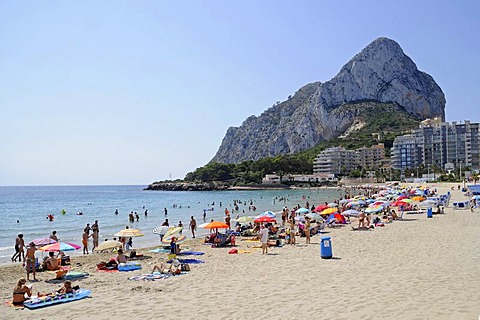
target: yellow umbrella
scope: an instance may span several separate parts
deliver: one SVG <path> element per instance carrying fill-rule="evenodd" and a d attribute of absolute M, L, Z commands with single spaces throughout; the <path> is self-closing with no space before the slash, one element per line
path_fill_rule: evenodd
<path fill-rule="evenodd" d="M 173 235 L 181 232 L 183 228 L 181 227 L 170 227 L 166 233 L 165 232 L 164 238 L 167 238 Z"/>
<path fill-rule="evenodd" d="M 98 244 L 100 245 L 93 250 L 97 251 L 108 250 L 115 248 L 122 248 L 123 244 L 120 242 L 113 240 L 108 240 Z"/>
<path fill-rule="evenodd" d="M 143 236 L 145 235 L 141 233 L 140 230 L 134 229 L 124 229 L 114 234 L 114 236 L 121 237 L 138 237 Z"/>
<path fill-rule="evenodd" d="M 331 214 L 339 211 L 338 210 L 337 208 L 328 208 L 324 210 L 321 213 L 321 215 Z"/>

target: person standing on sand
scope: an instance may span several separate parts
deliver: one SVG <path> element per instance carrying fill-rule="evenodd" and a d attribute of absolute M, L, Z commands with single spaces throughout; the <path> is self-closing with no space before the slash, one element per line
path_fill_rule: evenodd
<path fill-rule="evenodd" d="M 33 274 L 33 280 L 37 281 L 36 280 L 36 267 L 35 258 L 36 246 L 34 242 L 31 242 L 27 250 L 26 255 L 26 264 L 27 280 L 30 280 L 30 272 L 34 273 Z"/>
<path fill-rule="evenodd" d="M 295 221 L 294 217 L 291 217 L 289 223 L 290 221 L 290 243 L 291 245 L 295 245 L 296 243 L 295 232 L 296 234 L 295 225 Z"/>
<path fill-rule="evenodd" d="M 195 233 L 197 226 L 196 221 L 192 215 L 191 218 L 189 225 L 190 228 L 192 233 L 192 237 L 195 238 Z"/>
<path fill-rule="evenodd" d="M 260 232 L 260 237 L 262 249 L 262 254 L 268 254 L 268 233 L 269 229 L 267 228 L 262 224 Z"/>
<path fill-rule="evenodd" d="M 82 237 L 83 250 L 83 254 L 89 254 L 88 247 L 88 238 L 90 237 L 87 231 L 87 229 L 85 229 L 83 234 Z"/>
<path fill-rule="evenodd" d="M 311 218 L 307 217 L 305 219 L 305 230 L 304 228 L 306 240 L 306 244 L 310 244 L 310 227 L 311 229 L 310 219 Z"/>

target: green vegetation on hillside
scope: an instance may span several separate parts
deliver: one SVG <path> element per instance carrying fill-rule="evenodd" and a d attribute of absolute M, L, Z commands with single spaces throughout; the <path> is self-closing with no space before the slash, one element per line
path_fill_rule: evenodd
<path fill-rule="evenodd" d="M 365 123 L 363 127 L 342 138 L 337 138 L 321 142 L 314 147 L 304 151 L 294 154 L 281 155 L 261 159 L 257 161 L 245 161 L 238 164 L 232 164 L 210 163 L 187 174 L 184 180 L 191 181 L 222 181 L 229 182 L 233 185 L 244 184 L 253 184 L 260 183 L 265 174 L 276 173 L 280 175 L 289 174 L 311 174 L 313 170 L 313 159 L 322 151 L 333 146 L 341 146 L 347 149 L 356 149 L 362 147 L 368 147 L 380 143 L 384 143 L 387 155 L 390 156 L 390 150 L 396 137 L 418 127 L 420 120 L 409 114 L 402 108 L 393 103 L 360 102 L 353 104 L 346 104 L 339 107 L 348 110 L 354 109 L 356 113 L 356 122 Z"/>

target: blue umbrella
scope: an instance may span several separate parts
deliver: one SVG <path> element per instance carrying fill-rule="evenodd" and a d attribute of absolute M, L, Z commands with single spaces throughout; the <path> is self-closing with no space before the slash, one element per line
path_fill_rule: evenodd
<path fill-rule="evenodd" d="M 266 217 L 275 218 L 275 213 L 274 213 L 270 211 L 266 211 L 264 212 L 258 216 L 257 215 L 257 219 L 259 217 L 264 217 L 264 216 Z"/>
<path fill-rule="evenodd" d="M 310 210 L 305 208 L 301 208 L 295 211 L 296 214 L 302 214 L 309 213 L 310 211 Z"/>

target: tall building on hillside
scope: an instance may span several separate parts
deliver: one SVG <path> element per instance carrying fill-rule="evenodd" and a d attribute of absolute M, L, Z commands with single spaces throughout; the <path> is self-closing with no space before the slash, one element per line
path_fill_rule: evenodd
<path fill-rule="evenodd" d="M 313 168 L 314 174 L 318 174 L 322 173 L 327 174 L 333 174 L 337 175 L 342 174 L 348 174 L 357 167 L 356 152 L 352 150 L 347 150 L 342 147 L 335 147 L 326 149 L 316 156 L 313 163 Z"/>
<path fill-rule="evenodd" d="M 453 123 L 443 122 L 438 118 L 431 120 L 426 120 L 422 122 L 418 129 L 414 130 L 412 134 L 397 137 L 393 143 L 392 154 L 392 167 L 395 169 L 416 168 L 421 164 L 426 165 L 434 165 L 443 169 L 446 163 L 453 163 L 455 166 L 470 167 L 474 170 L 480 170 L 480 124 L 467 121 L 463 123 L 451 122 Z"/>
<path fill-rule="evenodd" d="M 356 149 L 357 157 L 357 164 L 363 168 L 369 169 L 373 169 L 380 168 L 384 164 L 385 158 L 385 152 L 384 145 L 385 144 L 381 143 L 371 147 L 364 147 Z"/>
<path fill-rule="evenodd" d="M 327 149 L 322 152 L 314 159 L 313 166 L 314 174 L 333 174 L 337 175 L 342 174 L 349 174 L 351 171 L 360 167 L 367 169 L 376 169 L 383 166 L 385 162 L 385 151 L 383 143 L 370 147 L 364 147 L 354 150 L 347 150 L 342 147 L 335 147 Z"/>

